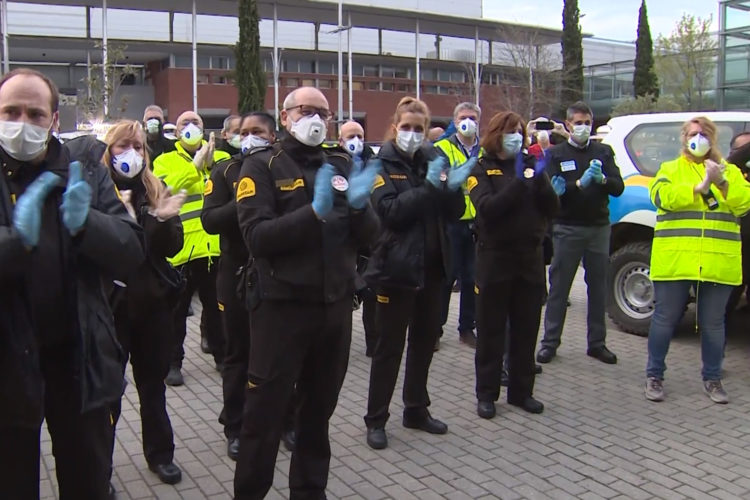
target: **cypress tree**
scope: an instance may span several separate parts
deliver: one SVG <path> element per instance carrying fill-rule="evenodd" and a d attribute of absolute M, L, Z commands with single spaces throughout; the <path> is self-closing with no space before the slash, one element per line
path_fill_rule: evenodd
<path fill-rule="evenodd" d="M 265 109 L 266 76 L 263 70 L 260 57 L 259 16 L 256 0 L 239 0 L 239 39 L 235 47 L 236 64 L 235 83 L 239 91 L 238 110 L 242 114 L 251 111 L 261 111 Z"/>
<path fill-rule="evenodd" d="M 652 39 L 647 14 L 647 10 L 645 0 L 642 1 L 639 11 L 638 30 L 636 44 L 635 68 L 633 78 L 634 92 L 636 97 L 640 97 L 651 96 L 654 100 L 658 97 L 659 91 L 658 79 L 655 71 Z"/>
<path fill-rule="evenodd" d="M 583 62 L 582 35 L 579 22 L 580 16 L 577 0 L 565 0 L 563 10 L 563 26 L 561 43 L 563 64 L 561 104 L 565 107 L 574 102 L 581 100 L 583 95 Z"/>

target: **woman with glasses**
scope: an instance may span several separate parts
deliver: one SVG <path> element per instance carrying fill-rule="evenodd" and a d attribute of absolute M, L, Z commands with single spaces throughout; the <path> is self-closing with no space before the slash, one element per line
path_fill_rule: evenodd
<path fill-rule="evenodd" d="M 374 185 L 372 204 L 381 218 L 383 233 L 374 248 L 364 276 L 376 293 L 376 321 L 377 341 L 372 358 L 367 415 L 365 421 L 367 428 L 367 442 L 374 450 L 388 447 L 385 426 L 404 348 L 407 327 L 409 332 L 403 393 L 404 404 L 403 425 L 435 434 L 447 433 L 447 425 L 431 416 L 428 410 L 430 402 L 426 386 L 434 346 L 440 330 L 440 307 L 443 283 L 450 271 L 449 250 L 445 229 L 446 221 L 457 221 L 464 212 L 464 197 L 460 188 L 476 160 L 450 170 L 447 164 L 425 140 L 425 134 L 430 124 L 430 113 L 424 102 L 407 96 L 399 102 L 384 143 L 378 155 L 382 170 Z"/>
<path fill-rule="evenodd" d="M 739 218 L 750 210 L 750 186 L 736 166 L 726 162 L 719 151 L 716 125 L 706 117 L 697 117 L 685 122 L 681 132 L 682 150 L 679 158 L 663 163 L 650 185 L 650 197 L 657 209 L 657 218 L 652 246 L 650 276 L 654 286 L 655 304 L 648 337 L 648 360 L 646 372 L 645 397 L 651 401 L 664 401 L 663 377 L 666 369 L 665 360 L 672 335 L 681 318 L 692 286 L 696 294 L 696 328 L 701 333 L 702 373 L 704 391 L 714 403 L 726 404 L 729 399 L 721 380 L 725 330 L 725 306 L 733 288 L 742 282 L 741 242 Z"/>

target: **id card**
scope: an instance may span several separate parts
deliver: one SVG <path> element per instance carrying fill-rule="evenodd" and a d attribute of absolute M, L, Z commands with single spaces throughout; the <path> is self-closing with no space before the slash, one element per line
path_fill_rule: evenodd
<path fill-rule="evenodd" d="M 576 164 L 574 160 L 567 160 L 569 161 L 565 161 L 561 162 L 560 167 L 562 172 L 567 172 L 576 170 Z"/>

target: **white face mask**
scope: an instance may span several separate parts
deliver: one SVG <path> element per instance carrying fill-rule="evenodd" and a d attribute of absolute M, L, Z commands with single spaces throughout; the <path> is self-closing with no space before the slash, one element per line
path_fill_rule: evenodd
<path fill-rule="evenodd" d="M 575 142 L 579 144 L 583 144 L 587 142 L 589 138 L 592 129 L 591 125 L 580 124 L 582 125 L 573 125 L 573 131 L 571 135 Z"/>
<path fill-rule="evenodd" d="M 689 139 L 687 146 L 688 151 L 696 158 L 702 158 L 708 153 L 711 148 L 710 140 L 701 134 L 697 134 Z"/>
<path fill-rule="evenodd" d="M 238 134 L 234 134 L 228 142 L 228 144 L 232 147 L 236 149 L 240 149 L 241 147 L 241 143 L 242 139 L 240 135 Z"/>
<path fill-rule="evenodd" d="M 24 122 L 20 122 L 0 121 L 0 146 L 13 158 L 19 161 L 28 161 L 37 157 L 45 150 L 49 137 L 50 128 L 46 128 Z"/>
<path fill-rule="evenodd" d="M 153 135 L 158 134 L 160 129 L 161 123 L 159 119 L 155 118 L 152 118 L 146 121 L 146 130 L 148 134 Z"/>
<path fill-rule="evenodd" d="M 424 134 L 412 131 L 407 131 L 399 130 L 396 139 L 396 144 L 401 150 L 410 155 L 416 152 L 421 146 L 424 140 Z"/>
<path fill-rule="evenodd" d="M 457 127 L 457 131 L 463 136 L 469 138 L 474 138 L 477 134 L 477 124 L 472 118 L 466 118 L 459 122 Z"/>
<path fill-rule="evenodd" d="M 268 145 L 269 141 L 261 137 L 252 134 L 248 134 L 245 138 L 242 139 L 240 149 L 243 154 L 252 149 L 259 147 L 264 147 Z"/>
<path fill-rule="evenodd" d="M 515 133 L 503 134 L 503 149 L 509 156 L 513 156 L 517 155 L 520 151 L 523 143 L 523 137 L 520 133 L 516 132 Z"/>
<path fill-rule="evenodd" d="M 142 171 L 144 162 L 144 157 L 132 148 L 112 157 L 112 165 L 116 172 L 126 178 L 134 178 Z"/>
<path fill-rule="evenodd" d="M 311 147 L 316 147 L 324 142 L 327 131 L 326 122 L 317 114 L 310 116 L 302 116 L 299 120 L 294 121 L 289 118 L 291 125 L 290 133 L 301 143 Z"/>
<path fill-rule="evenodd" d="M 345 141 L 345 148 L 348 153 L 353 156 L 360 156 L 363 150 L 364 144 L 362 140 L 357 137 L 355 137 Z"/>
<path fill-rule="evenodd" d="M 180 137 L 180 141 L 189 146 L 194 146 L 202 142 L 203 136 L 203 131 L 199 127 L 192 123 L 190 123 L 181 130 Z"/>

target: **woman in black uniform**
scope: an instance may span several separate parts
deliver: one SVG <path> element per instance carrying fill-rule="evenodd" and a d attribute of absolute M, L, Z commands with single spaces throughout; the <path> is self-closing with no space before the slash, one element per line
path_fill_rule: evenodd
<path fill-rule="evenodd" d="M 526 145 L 526 128 L 523 119 L 514 112 L 502 112 L 493 117 L 481 142 L 485 154 L 473 169 L 467 182 L 470 198 L 476 208 L 477 256 L 476 278 L 477 310 L 477 347 L 475 356 L 477 412 L 482 419 L 495 417 L 495 401 L 499 398 L 503 355 L 505 348 L 506 322 L 509 326 L 509 374 L 507 402 L 532 413 L 541 413 L 544 405 L 532 397 L 535 376 L 534 351 L 538 334 L 545 285 L 543 243 L 548 221 L 559 208 L 558 198 L 544 171 L 544 164 L 522 150 Z"/>
<path fill-rule="evenodd" d="M 409 332 L 403 393 L 404 405 L 403 426 L 437 434 L 447 433 L 447 425 L 432 417 L 427 409 L 430 403 L 426 386 L 434 345 L 440 331 L 440 307 L 443 282 L 451 269 L 445 227 L 446 221 L 457 221 L 464 212 L 465 204 L 461 187 L 475 161 L 451 169 L 423 137 L 430 123 L 429 110 L 423 102 L 407 96 L 399 102 L 388 135 L 378 155 L 382 170 L 374 185 L 372 204 L 382 220 L 383 232 L 372 253 L 364 277 L 376 292 L 376 307 L 375 320 L 377 339 L 372 359 L 367 414 L 365 418 L 367 429 L 367 442 L 374 450 L 387 447 L 387 438 L 384 430 L 404 348 L 407 326 Z"/>
<path fill-rule="evenodd" d="M 166 407 L 164 379 L 168 370 L 172 332 L 172 309 L 179 285 L 179 277 L 166 260 L 181 249 L 183 242 L 182 224 L 178 215 L 186 196 L 181 192 L 173 196 L 152 173 L 146 148 L 146 135 L 140 123 L 133 121 L 121 121 L 110 129 L 105 138 L 107 148 L 103 156 L 103 163 L 110 169 L 111 175 L 129 212 L 144 229 L 146 258 L 136 272 L 129 276 L 124 286 L 116 287 L 112 297 L 116 333 L 125 353 L 123 372 L 129 356 L 133 369 L 133 375 L 140 402 L 144 453 L 149 469 L 156 473 L 161 481 L 168 484 L 175 484 L 181 480 L 181 470 L 173 463 L 174 449 L 173 433 Z M 120 401 L 113 409 L 114 427 L 120 415 Z"/>

